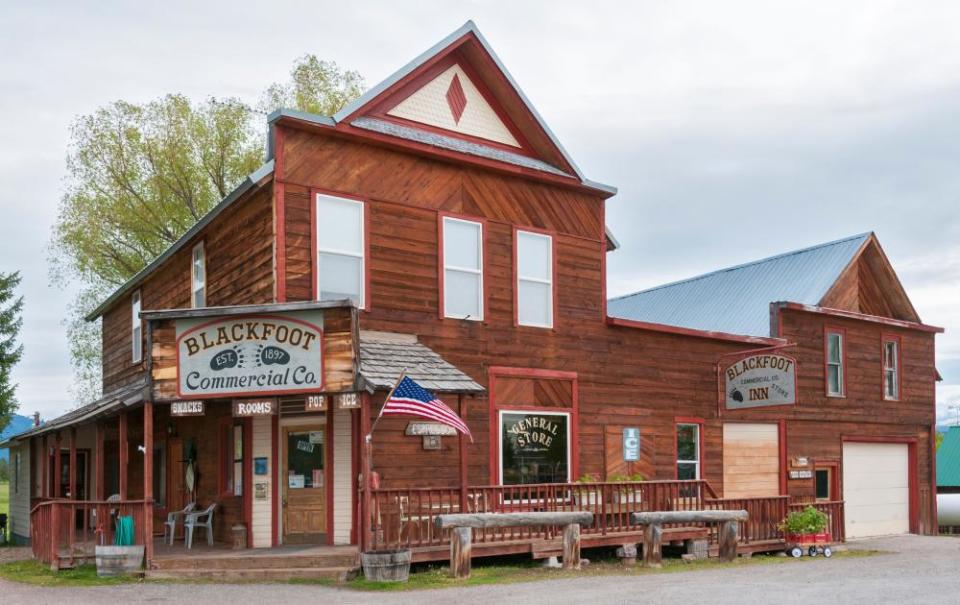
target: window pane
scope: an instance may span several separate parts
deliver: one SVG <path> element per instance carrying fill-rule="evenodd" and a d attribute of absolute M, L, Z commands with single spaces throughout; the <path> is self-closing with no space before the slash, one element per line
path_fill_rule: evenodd
<path fill-rule="evenodd" d="M 201 288 L 201 289 L 194 291 L 194 307 L 205 307 L 205 289 Z"/>
<path fill-rule="evenodd" d="M 552 269 L 551 252 L 551 239 L 547 236 L 521 232 L 517 232 L 518 276 L 546 280 L 551 280 Z"/>
<path fill-rule="evenodd" d="M 361 297 L 363 277 L 363 262 L 361 258 L 325 253 L 320 253 L 318 261 L 320 300 L 335 300 L 348 298 L 361 305 Z"/>
<path fill-rule="evenodd" d="M 828 372 L 828 385 L 829 393 L 834 394 L 840 394 L 841 390 L 840 365 L 830 365 L 827 370 Z"/>
<path fill-rule="evenodd" d="M 235 496 L 239 496 L 243 494 L 243 481 L 242 462 L 235 462 L 233 465 L 233 493 Z"/>
<path fill-rule="evenodd" d="M 518 320 L 521 325 L 550 326 L 552 313 L 551 288 L 549 284 L 534 282 L 520 281 L 518 296 Z"/>
<path fill-rule="evenodd" d="M 842 346 L 840 334 L 828 334 L 828 362 L 840 363 L 841 359 L 841 350 Z"/>
<path fill-rule="evenodd" d="M 567 465 L 568 447 L 567 439 L 568 415 L 512 412 L 504 412 L 501 417 L 502 458 L 503 482 L 506 485 L 567 482 L 569 478 Z"/>
<path fill-rule="evenodd" d="M 287 440 L 288 472 L 288 489 L 311 489 L 324 487 L 324 471 L 325 467 L 324 454 L 324 431 L 301 431 L 288 433 Z"/>
<path fill-rule="evenodd" d="M 818 469 L 815 473 L 816 489 L 816 499 L 830 499 L 829 488 L 829 470 Z"/>
<path fill-rule="evenodd" d="M 695 461 L 699 460 L 699 448 L 697 447 L 698 435 L 698 425 L 678 425 L 677 430 L 677 460 Z"/>
<path fill-rule="evenodd" d="M 697 465 L 694 463 L 678 463 L 677 468 L 677 476 L 679 480 L 693 480 L 698 479 L 697 472 Z"/>
<path fill-rule="evenodd" d="M 354 201 L 334 198 L 318 194 L 317 201 L 317 240 L 318 250 L 330 250 L 340 252 L 348 252 L 362 256 L 363 250 L 363 208 L 362 203 Z"/>
<path fill-rule="evenodd" d="M 464 317 L 469 316 L 473 319 L 482 319 L 479 299 L 480 295 L 480 274 L 451 270 L 445 271 L 444 295 L 445 315 L 449 317 Z"/>
<path fill-rule="evenodd" d="M 885 366 L 888 368 L 896 368 L 897 364 L 897 349 L 896 351 L 897 344 L 894 342 L 888 342 L 885 346 Z"/>
<path fill-rule="evenodd" d="M 888 369 L 885 373 L 885 390 L 887 398 L 893 398 L 897 396 L 896 372 Z"/>
<path fill-rule="evenodd" d="M 444 255 L 444 263 L 446 267 L 452 267 L 481 270 L 480 254 L 480 243 L 481 227 L 479 223 L 470 223 L 457 220 L 444 219 L 443 237 Z"/>

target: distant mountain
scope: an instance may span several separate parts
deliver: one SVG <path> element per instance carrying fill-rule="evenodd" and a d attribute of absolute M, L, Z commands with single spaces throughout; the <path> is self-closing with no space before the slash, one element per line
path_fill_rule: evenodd
<path fill-rule="evenodd" d="M 8 437 L 22 432 L 30 428 L 33 424 L 32 418 L 16 414 L 11 416 L 11 420 L 7 427 L 0 434 L 0 441 L 4 440 Z M 9 460 L 9 449 L 0 449 L 0 459 Z"/>

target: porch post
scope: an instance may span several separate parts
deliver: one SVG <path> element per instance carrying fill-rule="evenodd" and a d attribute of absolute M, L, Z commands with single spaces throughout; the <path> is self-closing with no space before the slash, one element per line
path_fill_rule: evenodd
<path fill-rule="evenodd" d="M 458 432 L 459 469 L 460 487 L 460 511 L 464 513 L 468 512 L 468 492 L 469 484 L 467 458 L 466 441 L 463 434 Z M 458 396 L 458 414 L 462 420 L 465 416 L 466 408 L 462 392 Z"/>
<path fill-rule="evenodd" d="M 143 478 L 144 517 L 143 523 L 145 554 L 146 562 L 148 566 L 152 560 L 153 552 L 153 457 L 154 450 L 153 445 L 153 401 L 145 401 L 143 409 L 143 444 L 145 449 L 143 461 Z"/>
<path fill-rule="evenodd" d="M 118 492 L 121 500 L 126 500 L 127 496 L 127 469 L 129 453 L 128 444 L 128 425 L 127 410 L 120 411 L 118 422 L 118 447 L 119 451 L 118 486 Z"/>
<path fill-rule="evenodd" d="M 54 450 L 53 483 L 53 494 L 55 499 L 59 499 L 61 496 L 61 486 L 60 477 L 61 469 L 60 465 L 61 449 L 62 445 L 60 431 L 55 432 Z"/>
<path fill-rule="evenodd" d="M 76 426 L 70 428 L 69 474 L 69 485 L 70 499 L 74 500 L 78 500 L 77 489 L 77 453 L 76 449 L 77 433 Z"/>
<path fill-rule="evenodd" d="M 105 500 L 105 466 L 104 427 L 100 421 L 95 424 L 95 485 L 95 499 L 101 501 Z"/>
<path fill-rule="evenodd" d="M 361 551 L 365 552 L 370 550 L 372 541 L 371 528 L 371 483 L 370 479 L 371 469 L 371 456 L 372 444 L 366 440 L 370 430 L 370 418 L 372 401 L 369 393 L 363 392 L 362 397 L 360 415 L 360 427 L 362 475 L 361 524 Z"/>
<path fill-rule="evenodd" d="M 48 498 L 49 496 L 48 470 L 50 462 L 50 454 L 48 442 L 48 435 L 44 433 L 42 440 L 42 455 L 39 460 L 41 467 L 42 483 L 40 493 L 40 498 Z"/>

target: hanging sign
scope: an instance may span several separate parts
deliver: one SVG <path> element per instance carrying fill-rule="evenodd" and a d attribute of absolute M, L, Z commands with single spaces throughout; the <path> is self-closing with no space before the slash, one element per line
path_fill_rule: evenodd
<path fill-rule="evenodd" d="M 170 415 L 174 417 L 197 416 L 203 416 L 205 412 L 204 402 L 200 400 L 196 400 L 192 401 L 175 401 L 170 404 Z"/>
<path fill-rule="evenodd" d="M 636 427 L 628 427 L 623 429 L 623 460 L 628 462 L 635 461 L 639 461 L 640 457 L 640 443 L 641 445 L 640 429 Z"/>
<path fill-rule="evenodd" d="M 728 367 L 724 372 L 726 409 L 745 409 L 759 407 L 781 405 L 791 405 L 796 403 L 796 360 L 791 357 L 777 354 L 759 354 L 743 358 Z"/>
<path fill-rule="evenodd" d="M 233 395 L 261 395 L 316 392 L 322 389 L 322 332 L 323 318 L 322 311 L 303 311 L 265 315 L 226 316 L 218 319 L 200 318 L 180 319 L 176 321 L 178 389 L 179 396 L 186 398 L 207 398 Z"/>
<path fill-rule="evenodd" d="M 277 414 L 278 405 L 275 399 L 261 399 L 259 400 L 235 400 L 233 403 L 233 417 L 239 417 L 270 416 Z"/>
<path fill-rule="evenodd" d="M 324 395 L 311 395 L 306 398 L 305 405 L 305 411 L 327 411 L 327 397 Z"/>

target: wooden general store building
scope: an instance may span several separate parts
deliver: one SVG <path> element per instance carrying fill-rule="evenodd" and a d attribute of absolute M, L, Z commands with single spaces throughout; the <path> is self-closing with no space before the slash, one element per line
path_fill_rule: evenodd
<path fill-rule="evenodd" d="M 411 544 L 416 560 L 447 558 L 446 536 L 430 528 L 440 512 L 591 509 L 598 520 L 583 532 L 584 546 L 612 546 L 640 541 L 624 519 L 628 511 L 744 507 L 752 513 L 740 541 L 761 551 L 783 544 L 776 526 L 790 508 L 812 501 L 829 514 L 835 538 L 936 530 L 933 457 L 935 328 L 922 324 L 873 233 L 848 238 L 607 301 L 605 259 L 619 247 L 604 218 L 615 189 L 589 180 L 579 170 L 473 24 L 469 22 L 332 117 L 283 110 L 271 115 L 268 160 L 174 245 L 89 314 L 103 325 L 103 398 L 11 439 L 15 471 L 12 499 L 13 532 L 46 560 L 68 565 L 110 506 L 134 515 L 153 572 L 184 573 L 183 558 L 213 558 L 239 537 L 258 554 L 301 553 L 291 545 L 322 546 L 352 561 L 357 550 Z M 413 418 L 384 418 L 373 432 L 370 489 L 366 485 L 364 439 L 389 389 L 403 370 L 461 414 L 473 433 L 473 442 Z M 214 548 L 201 537 L 191 550 L 158 542 L 167 514 L 192 502 L 200 509 L 214 503 Z M 478 535 L 473 553 L 557 554 L 551 531 L 522 534 L 499 530 Z M 679 528 L 672 539 L 708 537 L 707 528 Z M 290 561 L 288 567 L 347 565 L 316 559 Z M 269 567 L 250 559 L 248 569 Z"/>

